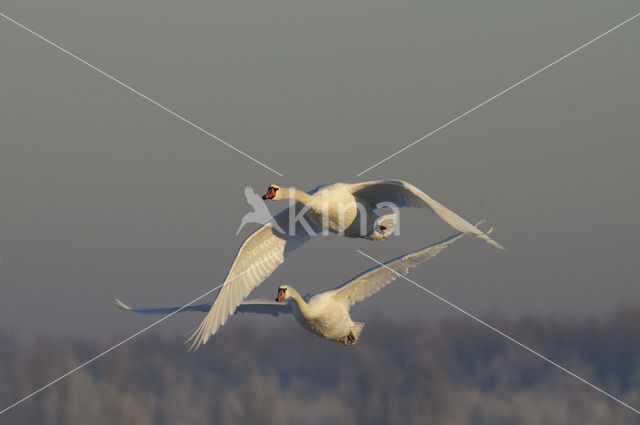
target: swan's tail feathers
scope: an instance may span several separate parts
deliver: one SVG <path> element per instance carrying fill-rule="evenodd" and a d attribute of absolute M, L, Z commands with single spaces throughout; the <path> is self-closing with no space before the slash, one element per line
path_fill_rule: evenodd
<path fill-rule="evenodd" d="M 383 241 L 387 239 L 390 235 L 394 233 L 398 215 L 397 213 L 394 213 L 381 216 L 376 220 L 375 230 L 369 235 L 363 237 L 374 241 Z"/>
<path fill-rule="evenodd" d="M 355 344 L 358 340 L 361 333 L 366 323 L 362 322 L 354 322 L 352 327 L 351 328 L 351 334 L 352 332 L 355 337 L 355 341 L 353 343 Z"/>

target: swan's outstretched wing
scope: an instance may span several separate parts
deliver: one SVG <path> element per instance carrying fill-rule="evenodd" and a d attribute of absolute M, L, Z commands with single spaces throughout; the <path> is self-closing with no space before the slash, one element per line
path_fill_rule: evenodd
<path fill-rule="evenodd" d="M 279 302 L 271 300 L 251 299 L 243 302 L 238 306 L 235 312 L 236 314 L 241 313 L 247 313 L 268 314 L 273 316 L 277 316 L 281 314 L 288 314 L 292 313 L 291 305 L 287 302 Z"/>
<path fill-rule="evenodd" d="M 372 268 L 366 271 L 340 286 L 336 290 L 335 297 L 349 305 L 359 302 L 371 296 L 399 277 L 397 273 L 405 275 L 408 273 L 409 269 L 429 260 L 464 235 L 461 231 L 441 241 L 420 250 L 403 255 L 378 266 Z"/>
<path fill-rule="evenodd" d="M 351 192 L 355 197 L 364 202 L 368 202 L 372 208 L 376 208 L 377 204 L 384 202 L 391 202 L 400 207 L 405 207 L 426 208 L 434 212 L 447 223 L 455 229 L 466 234 L 472 234 L 493 246 L 500 249 L 505 249 L 499 243 L 490 238 L 483 232 L 475 226 L 454 212 L 448 209 L 419 189 L 407 182 L 399 180 L 376 180 L 366 182 L 351 184 Z"/>
<path fill-rule="evenodd" d="M 268 223 L 249 236 L 242 244 L 228 273 L 223 286 L 208 314 L 189 339 L 192 343 L 191 349 L 196 349 L 207 341 L 222 326 L 251 291 L 266 279 L 277 267 L 283 263 L 286 256 L 310 239 L 311 235 L 307 231 L 301 221 L 294 221 L 294 227 L 290 229 L 289 213 L 299 215 L 304 206 L 298 203 L 294 206 L 294 211 L 290 211 L 291 207 L 279 213 L 275 218 L 275 222 L 283 232 L 276 230 L 272 223 Z M 319 229 L 307 219 L 306 222 L 313 233 L 318 233 Z"/>
<path fill-rule="evenodd" d="M 235 313 L 250 313 L 267 314 L 275 316 L 292 313 L 290 304 L 285 302 L 278 302 L 269 300 L 253 299 L 242 302 L 237 308 Z M 208 312 L 213 304 L 204 304 L 182 307 L 145 308 L 139 307 L 132 307 L 126 304 L 119 299 L 115 299 L 115 303 L 119 308 L 141 314 L 170 314 L 176 312 L 191 311 Z"/>
<path fill-rule="evenodd" d="M 207 312 L 211 308 L 211 304 L 192 305 L 184 307 L 170 307 L 154 308 L 132 307 L 126 304 L 119 299 L 115 299 L 116 306 L 122 309 L 142 314 L 170 314 L 179 311 L 190 311 Z"/>

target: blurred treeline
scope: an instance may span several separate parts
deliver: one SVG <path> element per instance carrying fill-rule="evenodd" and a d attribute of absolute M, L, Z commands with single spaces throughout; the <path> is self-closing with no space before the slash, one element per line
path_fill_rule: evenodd
<path fill-rule="evenodd" d="M 285 317 L 267 325 L 253 326 L 250 320 L 228 325 L 201 350 L 189 354 L 181 337 L 161 337 L 151 331 L 120 347 L 1 416 L 0 424 L 55 425 L 308 424 L 583 424 L 638 424 L 640 416 L 501 336 L 463 316 L 438 322 L 369 320 L 358 344 L 349 348 L 308 335 Z M 515 321 L 496 316 L 486 317 L 486 321 L 633 406 L 640 408 L 640 308 L 624 307 L 607 319 L 557 319 L 525 318 Z M 117 339 L 94 342 L 40 338 L 22 342 L 6 332 L 0 335 L 0 410 L 116 343 Z"/>

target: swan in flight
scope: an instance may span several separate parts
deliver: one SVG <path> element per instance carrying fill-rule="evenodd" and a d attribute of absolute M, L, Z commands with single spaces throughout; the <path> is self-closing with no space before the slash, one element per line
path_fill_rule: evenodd
<path fill-rule="evenodd" d="M 256 313 L 277 316 L 281 314 L 292 314 L 301 327 L 315 335 L 347 345 L 356 344 L 365 323 L 352 321 L 349 311 L 351 306 L 373 295 L 402 275 L 406 275 L 409 269 L 429 260 L 465 234 L 459 232 L 439 242 L 422 249 L 401 256 L 370 269 L 334 289 L 302 296 L 291 285 L 281 285 L 278 289 L 276 301 L 254 299 L 244 301 L 236 308 L 235 313 Z M 131 307 L 116 299 L 116 305 L 122 309 L 144 314 L 169 314 L 179 311 L 192 311 L 209 312 L 212 304 L 204 304 L 183 307 L 149 308 Z"/>
<path fill-rule="evenodd" d="M 272 220 L 247 237 L 240 247 L 222 288 L 209 312 L 189 339 L 192 343 L 191 348 L 196 349 L 207 341 L 224 324 L 250 292 L 269 276 L 279 266 L 284 262 L 285 257 L 324 229 L 352 238 L 360 237 L 376 241 L 384 240 L 391 234 L 396 217 L 395 213 L 379 216 L 374 210 L 384 206 L 424 208 L 433 212 L 459 232 L 473 235 L 500 249 L 505 249 L 485 233 L 411 184 L 398 180 L 378 180 L 351 184 L 337 183 L 318 187 L 307 193 L 291 188 L 282 187 L 274 184 L 270 185 L 263 199 L 297 201 L 293 205 L 277 214 Z"/>

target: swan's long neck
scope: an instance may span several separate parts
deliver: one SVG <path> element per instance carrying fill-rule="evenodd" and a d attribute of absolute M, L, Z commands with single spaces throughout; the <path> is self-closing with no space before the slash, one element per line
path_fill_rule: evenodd
<path fill-rule="evenodd" d="M 309 307 L 308 305 L 302 297 L 296 290 L 289 286 L 290 296 L 291 299 L 295 302 L 303 316 L 307 316 L 309 312 Z"/>
<path fill-rule="evenodd" d="M 284 194 L 287 199 L 294 200 L 301 203 L 305 205 L 310 205 L 313 201 L 313 196 L 294 188 L 286 188 L 286 192 Z"/>

